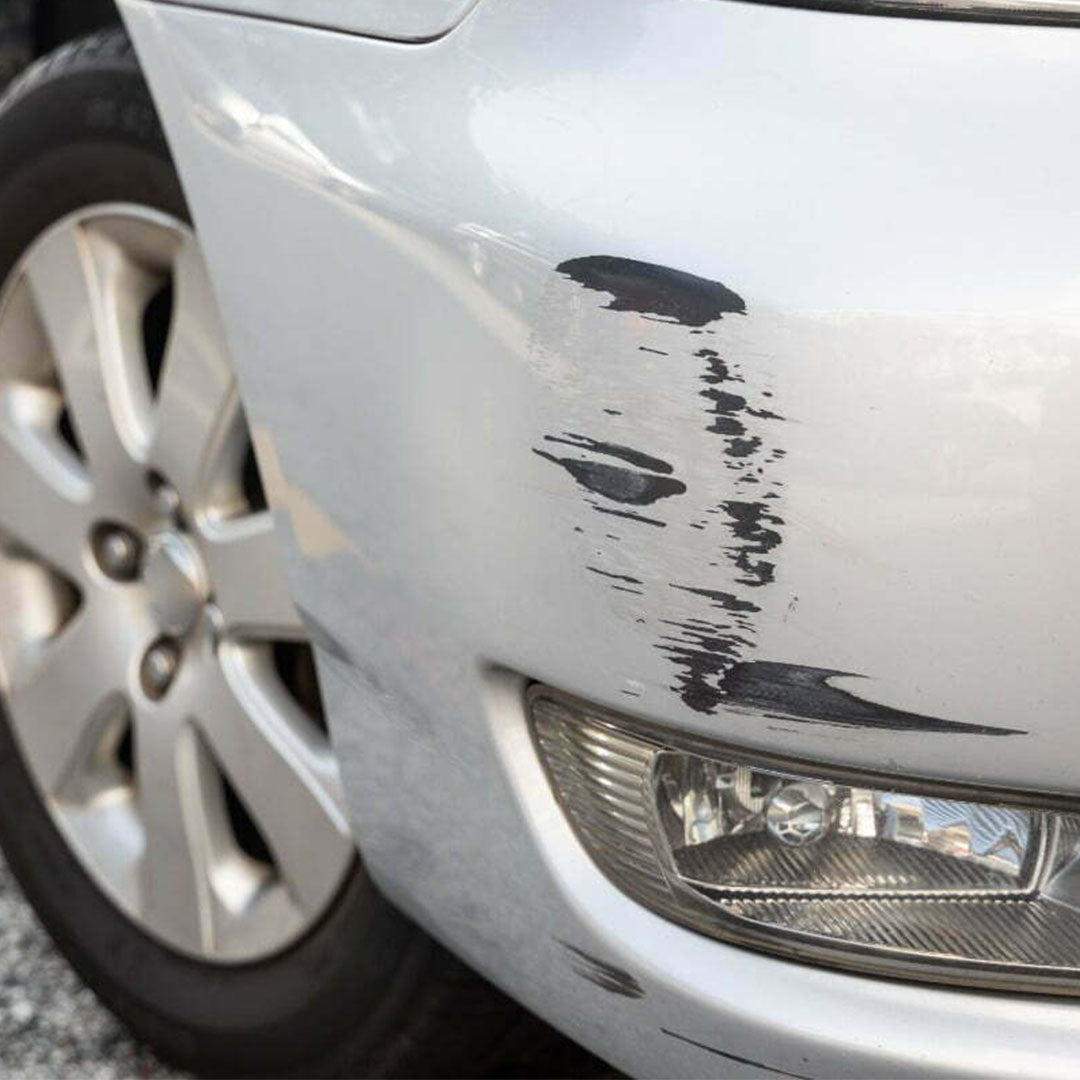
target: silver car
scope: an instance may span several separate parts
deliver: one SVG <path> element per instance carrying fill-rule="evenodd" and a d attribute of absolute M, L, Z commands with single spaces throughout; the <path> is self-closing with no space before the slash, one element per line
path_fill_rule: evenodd
<path fill-rule="evenodd" d="M 211 1075 L 476 1075 L 522 1023 L 516 1001 L 629 1075 L 1072 1078 L 1080 1041 L 1080 677 L 1070 651 L 1079 639 L 1080 156 L 1071 118 L 1080 88 L 1080 2 L 1062 0 L 202 0 L 7 0 L 0 15 L 0 68 L 18 70 L 0 105 L 0 841 L 25 893 L 73 966 L 135 1033 L 180 1067 Z"/>

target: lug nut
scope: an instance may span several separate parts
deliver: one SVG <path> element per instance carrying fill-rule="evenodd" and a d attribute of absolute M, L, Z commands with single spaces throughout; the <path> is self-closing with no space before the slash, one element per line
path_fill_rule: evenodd
<path fill-rule="evenodd" d="M 179 665 L 180 653 L 176 643 L 168 639 L 162 639 L 150 647 L 145 654 L 140 665 L 140 680 L 144 691 L 150 699 L 157 700 L 163 696 L 174 678 Z"/>
<path fill-rule="evenodd" d="M 225 631 L 224 617 L 218 605 L 211 596 L 203 607 L 203 614 L 212 639 L 215 645 L 221 641 Z"/>
<path fill-rule="evenodd" d="M 156 472 L 151 472 L 148 479 L 156 503 L 159 511 L 162 515 L 171 518 L 175 518 L 179 515 L 181 508 L 180 496 L 174 487 L 160 474 Z"/>
<path fill-rule="evenodd" d="M 116 525 L 104 525 L 95 530 L 92 542 L 95 557 L 101 569 L 109 578 L 119 581 L 130 581 L 137 576 L 141 558 L 141 543 L 138 537 L 124 526 Z"/>

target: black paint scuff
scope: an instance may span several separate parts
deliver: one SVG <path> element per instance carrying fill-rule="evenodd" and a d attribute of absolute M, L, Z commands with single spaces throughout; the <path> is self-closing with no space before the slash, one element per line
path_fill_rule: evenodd
<path fill-rule="evenodd" d="M 683 482 L 672 477 L 653 475 L 602 462 L 556 456 L 544 450 L 534 449 L 535 454 L 566 469 L 579 485 L 587 490 L 618 502 L 640 506 L 649 505 L 661 499 L 684 493 L 687 489 Z"/>
<path fill-rule="evenodd" d="M 720 283 L 663 266 L 615 256 L 599 255 L 571 259 L 560 264 L 556 270 L 588 289 L 611 294 L 612 299 L 604 306 L 615 311 L 631 311 L 659 316 L 687 326 L 702 327 L 728 313 L 745 314 L 743 299 Z"/>
<path fill-rule="evenodd" d="M 909 712 L 867 701 L 848 691 L 830 685 L 829 680 L 838 677 L 863 677 L 841 671 L 767 661 L 736 663 L 724 676 L 725 699 L 732 704 L 749 707 L 787 718 L 814 720 L 844 726 L 927 732 L 945 732 L 1002 736 L 1028 734 L 1022 730 L 949 720 Z"/>
<path fill-rule="evenodd" d="M 658 527 L 666 527 L 667 523 L 661 520 L 647 517 L 642 515 L 627 511 L 604 507 L 594 502 L 590 502 L 590 506 L 598 512 Z"/>
<path fill-rule="evenodd" d="M 704 611 L 659 619 L 663 629 L 654 645 L 676 665 L 674 689 L 689 708 L 711 714 L 723 706 L 748 707 L 784 718 L 857 727 L 967 734 L 1010 735 L 1024 732 L 920 715 L 866 701 L 854 693 L 831 686 L 828 680 L 847 673 L 750 658 L 757 645 L 757 619 L 763 610 L 760 590 L 777 587 L 777 553 L 783 541 L 783 463 L 788 451 L 781 443 L 786 417 L 779 412 L 767 372 L 712 347 L 702 347 L 697 335 L 717 333 L 710 325 L 729 315 L 748 315 L 744 299 L 722 283 L 656 264 L 606 254 L 570 259 L 555 269 L 587 290 L 609 295 L 602 308 L 686 326 L 687 340 L 684 355 L 638 343 L 638 351 L 666 358 L 663 363 L 693 362 L 698 366 L 705 430 L 720 439 L 717 465 L 726 475 L 724 499 L 704 508 L 703 519 L 686 523 L 686 527 L 716 535 L 719 549 L 709 567 L 728 570 L 721 581 L 669 583 L 670 587 L 708 602 Z M 645 507 L 688 490 L 667 462 L 633 448 L 565 431 L 544 441 L 623 462 L 619 465 L 586 457 L 562 457 L 536 447 L 533 452 L 565 469 L 582 488 L 613 502 Z M 673 522 L 585 499 L 594 510 L 658 528 Z M 637 594 L 641 581 L 591 565 L 587 570 L 618 582 L 611 587 Z"/>
<path fill-rule="evenodd" d="M 760 607 L 751 601 L 738 598 L 732 594 L 718 590 L 713 590 L 676 584 L 672 583 L 671 587 L 679 590 L 710 599 L 714 606 L 733 612 L 756 613 L 760 611 Z"/>
<path fill-rule="evenodd" d="M 725 699 L 723 678 L 746 650 L 754 648 L 753 625 L 748 618 L 736 615 L 729 621 L 720 623 L 701 618 L 689 617 L 681 620 L 667 619 L 661 621 L 671 632 L 661 634 L 656 647 L 668 655 L 681 670 L 675 688 L 686 705 L 698 712 L 713 714 Z"/>
<path fill-rule="evenodd" d="M 672 465 L 664 460 L 636 449 L 619 444 L 595 440 L 585 436 L 564 431 L 562 436 L 545 435 L 545 441 L 574 447 L 617 458 L 638 467 L 669 476 L 673 471 Z"/>
<path fill-rule="evenodd" d="M 782 517 L 766 499 L 777 498 L 783 485 L 773 474 L 785 451 L 777 443 L 776 425 L 783 419 L 768 400 L 773 395 L 758 371 L 750 379 L 738 363 L 690 339 L 683 358 L 641 342 L 637 349 L 676 363 L 689 357 L 700 367 L 701 396 L 706 403 L 706 430 L 722 438 L 723 467 L 732 475 L 725 502 L 706 508 L 706 519 L 688 523 L 690 528 L 703 532 L 710 528 L 719 534 L 720 555 L 730 570 L 726 589 L 681 582 L 672 586 L 710 602 L 704 617 L 687 616 L 662 620 L 664 631 L 654 645 L 677 665 L 675 689 L 691 709 L 713 712 L 723 699 L 724 674 L 756 645 L 755 617 L 762 609 L 749 591 L 772 584 L 776 575 L 772 552 L 781 542 Z M 661 265 L 608 255 L 575 258 L 559 265 L 556 270 L 589 290 L 610 295 L 603 307 L 614 312 L 631 312 L 684 326 L 691 335 L 714 333 L 703 328 L 727 315 L 746 315 L 748 306 L 740 295 L 721 283 Z M 534 451 L 565 467 L 580 484 L 611 499 L 650 506 L 653 486 L 598 470 L 596 462 L 556 457 L 545 450 Z M 612 456 L 613 444 L 566 434 L 560 439 L 548 435 L 546 442 L 569 440 L 573 446 Z M 657 472 L 658 468 L 646 464 L 636 450 L 631 458 L 616 444 L 620 460 Z M 634 515 L 632 519 L 663 528 L 668 521 Z M 594 509 L 606 513 L 627 514 L 592 502 Z M 753 487 L 752 498 L 743 497 L 743 485 Z"/>
<path fill-rule="evenodd" d="M 731 556 L 732 562 L 746 576 L 736 579 L 742 584 L 755 587 L 771 583 L 774 579 L 774 563 L 764 557 L 781 543 L 781 535 L 775 527 L 783 524 L 783 520 L 775 514 L 761 501 L 730 500 L 719 504 L 731 520 L 733 534 L 743 542 Z"/>
<path fill-rule="evenodd" d="M 636 978 L 628 972 L 594 956 L 583 950 L 564 941 L 559 942 L 571 955 L 571 966 L 576 974 L 609 992 L 617 995 L 636 999 L 644 996 L 644 990 Z"/>
<path fill-rule="evenodd" d="M 642 584 L 641 580 L 631 576 L 607 571 L 591 566 L 587 566 L 586 569 L 591 572 L 602 576 L 630 584 L 638 585 Z"/>

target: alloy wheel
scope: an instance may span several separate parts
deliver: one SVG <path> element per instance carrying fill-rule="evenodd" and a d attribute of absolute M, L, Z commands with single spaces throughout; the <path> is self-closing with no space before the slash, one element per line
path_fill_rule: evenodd
<path fill-rule="evenodd" d="M 291 598 L 204 262 L 192 230 L 174 218 L 130 204 L 92 206 L 60 222 L 32 243 L 0 293 L 0 670 L 6 716 L 52 819 L 92 878 L 130 918 L 167 945 L 204 960 L 232 962 L 264 958 L 294 941 L 327 910 L 355 857 L 335 761 L 326 735 L 310 649 Z"/>

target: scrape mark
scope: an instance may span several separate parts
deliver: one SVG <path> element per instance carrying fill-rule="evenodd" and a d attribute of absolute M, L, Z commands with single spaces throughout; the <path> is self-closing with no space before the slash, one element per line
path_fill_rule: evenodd
<path fill-rule="evenodd" d="M 654 645 L 673 661 L 677 670 L 674 688 L 688 705 L 700 711 L 715 711 L 723 697 L 723 679 L 727 670 L 755 646 L 756 630 L 753 618 L 762 608 L 744 592 L 773 583 L 776 568 L 770 554 L 781 541 L 782 518 L 765 501 L 766 495 L 777 495 L 783 484 L 771 474 L 783 454 L 775 441 L 774 427 L 783 418 L 765 402 L 773 394 L 760 371 L 749 372 L 719 351 L 689 339 L 683 358 L 641 342 L 637 350 L 681 363 L 690 358 L 700 369 L 707 432 L 721 436 L 725 469 L 732 477 L 726 500 L 706 509 L 705 520 L 689 521 L 689 527 L 704 533 L 711 525 L 719 535 L 718 561 L 708 565 L 728 568 L 723 588 L 687 583 L 673 587 L 706 600 L 722 617 L 681 616 L 660 620 L 665 629 Z M 715 332 L 710 325 L 729 315 L 746 315 L 745 300 L 724 284 L 661 265 L 601 254 L 561 263 L 556 270 L 589 290 L 608 294 L 605 310 L 627 312 L 686 326 L 691 335 Z M 592 472 L 583 477 L 581 461 L 548 457 L 567 468 L 583 486 L 628 503 L 638 488 L 615 487 L 613 477 Z M 612 444 L 568 435 L 576 447 L 610 454 Z M 633 458 L 620 454 L 621 460 L 658 472 L 635 452 Z M 739 497 L 741 484 L 757 485 L 753 500 Z M 593 508 L 606 513 L 618 513 L 592 502 Z M 648 523 L 663 527 L 665 520 L 649 518 Z M 644 490 L 636 504 L 649 505 Z"/>
<path fill-rule="evenodd" d="M 591 501 L 589 505 L 598 512 L 631 520 L 647 524 L 658 527 L 666 527 L 666 522 L 627 511 L 623 511 L 611 508 L 603 507 Z"/>
<path fill-rule="evenodd" d="M 605 577 L 631 584 L 640 585 L 642 584 L 641 580 L 631 576 L 607 571 L 591 566 L 587 566 L 586 569 L 591 572 Z"/>
<path fill-rule="evenodd" d="M 562 436 L 544 435 L 544 440 L 615 457 L 630 464 L 669 476 L 673 471 L 671 464 L 661 459 L 638 450 L 618 444 L 598 441 L 585 436 L 564 432 Z"/>
<path fill-rule="evenodd" d="M 635 505 L 649 505 L 661 499 L 684 493 L 687 486 L 677 479 L 665 476 L 656 476 L 605 463 L 582 459 L 562 458 L 534 447 L 533 453 L 565 468 L 581 487 L 615 501 Z"/>
<path fill-rule="evenodd" d="M 723 685 L 726 701 L 764 711 L 779 718 L 814 720 L 842 726 L 928 732 L 945 732 L 1001 736 L 1028 734 L 1024 730 L 955 721 L 908 712 L 867 701 L 847 690 L 830 685 L 829 680 L 836 677 L 863 678 L 847 672 L 768 661 L 736 663 L 725 675 Z"/>
<path fill-rule="evenodd" d="M 560 264 L 556 269 L 587 289 L 611 294 L 611 300 L 604 306 L 615 311 L 629 311 L 660 316 L 687 326 L 702 327 L 728 313 L 745 314 L 745 305 L 741 297 L 717 282 L 663 266 L 620 257 L 601 255 L 571 259 Z"/>
<path fill-rule="evenodd" d="M 682 620 L 662 620 L 663 624 L 678 632 L 661 634 L 656 647 L 667 654 L 681 669 L 676 688 L 685 704 L 697 712 L 713 713 L 724 700 L 723 679 L 726 673 L 739 659 L 745 650 L 754 647 L 753 626 L 748 620 L 736 617 L 731 622 L 719 623 L 699 618 L 689 618 Z"/>
<path fill-rule="evenodd" d="M 571 954 L 571 966 L 575 973 L 590 982 L 611 993 L 630 998 L 638 999 L 644 996 L 644 991 L 640 984 L 631 974 L 600 959 L 575 946 L 560 940 L 559 944 Z"/>
<path fill-rule="evenodd" d="M 732 562 L 745 576 L 737 579 L 739 583 L 755 587 L 771 583 L 774 579 L 774 563 L 762 557 L 779 545 L 782 539 L 780 533 L 770 526 L 783 525 L 783 520 L 773 513 L 761 502 L 730 501 L 722 502 L 721 506 L 732 521 L 732 531 L 743 543 L 730 554 Z"/>
<path fill-rule="evenodd" d="M 715 607 L 734 612 L 755 613 L 761 611 L 760 607 L 751 601 L 740 599 L 732 594 L 716 590 L 679 585 L 673 583 L 670 587 L 710 599 Z"/>
<path fill-rule="evenodd" d="M 738 1063 L 761 1069 L 772 1074 L 792 1078 L 792 1080 L 813 1080 L 804 1074 L 797 1074 L 774 1067 L 755 1060 L 723 1051 L 685 1036 L 664 1027 L 659 1030 L 665 1035 L 703 1050 L 709 1053 Z"/>
<path fill-rule="evenodd" d="M 593 493 L 618 502 L 639 506 L 650 505 L 661 499 L 679 495 L 686 491 L 685 483 L 672 476 L 673 468 L 670 463 L 655 456 L 625 445 L 598 440 L 571 432 L 564 432 L 560 435 L 545 435 L 544 441 L 615 459 L 637 467 L 633 469 L 587 458 L 560 457 L 540 448 L 533 448 L 535 454 L 566 469 L 579 485 Z"/>
<path fill-rule="evenodd" d="M 716 463 L 724 478 L 723 497 L 710 506 L 699 507 L 687 527 L 716 538 L 715 556 L 702 559 L 714 581 L 669 583 L 669 587 L 695 599 L 689 612 L 679 610 L 659 619 L 661 631 L 654 644 L 675 666 L 673 689 L 692 710 L 712 714 L 725 705 L 753 708 L 771 717 L 841 725 L 932 732 L 999 735 L 1024 734 L 1018 730 L 941 719 L 874 704 L 828 684 L 843 672 L 751 659 L 758 637 L 757 621 L 766 607 L 761 590 L 777 588 L 778 553 L 783 541 L 783 464 L 788 450 L 781 444 L 786 420 L 763 366 L 727 353 L 720 338 L 706 348 L 697 335 L 724 333 L 713 326 L 729 315 L 747 316 L 747 305 L 740 295 L 721 283 L 667 267 L 615 256 L 597 255 L 568 260 L 555 269 L 586 289 L 608 296 L 599 306 L 625 320 L 628 336 L 643 318 L 686 326 L 686 350 L 663 350 L 638 342 L 637 351 L 666 358 L 664 364 L 695 364 L 704 430 L 720 439 Z M 643 472 L 589 459 L 561 458 L 539 448 L 533 452 L 565 468 L 581 486 L 610 500 L 644 507 L 687 490 L 666 462 L 627 446 L 565 432 L 544 440 L 617 459 Z M 595 511 L 662 528 L 670 522 L 587 500 Z M 591 564 L 589 571 L 621 581 L 618 575 Z M 635 623 L 644 623 L 643 612 L 635 614 Z"/>
<path fill-rule="evenodd" d="M 714 348 L 688 343 L 687 355 L 702 365 L 700 397 L 706 402 L 706 430 L 721 437 L 725 471 L 731 474 L 731 497 L 706 511 L 723 531 L 719 549 L 732 572 L 725 589 L 679 583 L 673 587 L 710 601 L 710 607 L 721 610 L 723 618 L 680 617 L 661 620 L 666 629 L 655 645 L 675 663 L 678 671 L 674 687 L 686 704 L 699 711 L 712 712 L 723 702 L 725 673 L 756 645 L 756 617 L 762 606 L 743 591 L 771 585 L 775 579 L 774 549 L 781 544 L 783 519 L 766 500 L 777 500 L 783 485 L 774 470 L 787 451 L 776 444 L 776 425 L 784 420 L 771 403 L 773 393 L 760 371 L 746 372 L 740 364 Z M 605 309 L 658 317 L 684 325 L 692 335 L 715 331 L 701 329 L 727 315 L 747 315 L 745 300 L 724 284 L 659 265 L 611 256 L 595 256 L 564 262 L 556 269 L 588 289 L 611 295 Z M 755 487 L 753 499 L 737 497 L 742 486 Z M 691 527 L 705 533 L 711 520 L 690 522 Z M 649 345 L 638 345 L 639 351 L 661 353 Z"/>

